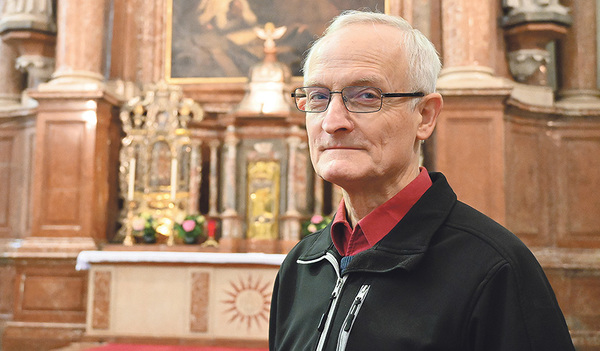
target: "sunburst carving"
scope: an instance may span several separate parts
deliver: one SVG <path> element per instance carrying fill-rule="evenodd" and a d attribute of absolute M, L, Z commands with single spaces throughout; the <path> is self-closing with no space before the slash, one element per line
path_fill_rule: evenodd
<path fill-rule="evenodd" d="M 228 323 L 238 323 L 246 326 L 249 331 L 252 327 L 263 328 L 263 323 L 267 323 L 269 314 L 272 283 L 271 281 L 266 281 L 261 278 L 257 278 L 250 275 L 245 276 L 238 276 L 237 281 L 229 281 L 229 287 L 224 291 L 227 298 L 221 301 L 227 306 L 225 312 L 229 315 Z"/>

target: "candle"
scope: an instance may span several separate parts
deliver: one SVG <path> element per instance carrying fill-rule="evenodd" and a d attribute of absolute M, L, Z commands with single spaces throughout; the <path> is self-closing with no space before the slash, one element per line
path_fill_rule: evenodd
<path fill-rule="evenodd" d="M 216 230 L 216 221 L 214 220 L 209 220 L 208 223 L 207 227 L 208 231 L 208 237 L 214 239 Z"/>
<path fill-rule="evenodd" d="M 129 201 L 132 201 L 134 196 L 135 178 L 136 159 L 135 158 L 131 158 L 129 164 L 128 188 L 127 197 Z"/>
<path fill-rule="evenodd" d="M 176 158 L 172 158 L 171 169 L 171 199 L 175 201 L 176 196 L 177 182 L 177 171 L 178 173 L 177 166 L 178 162 Z"/>

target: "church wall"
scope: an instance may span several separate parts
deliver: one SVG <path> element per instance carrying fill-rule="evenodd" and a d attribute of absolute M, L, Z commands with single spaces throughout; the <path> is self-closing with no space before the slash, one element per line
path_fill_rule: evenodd
<path fill-rule="evenodd" d="M 557 93 L 552 91 L 516 86 L 509 69 L 505 31 L 497 25 L 502 9 L 502 1 L 483 3 L 466 0 L 389 0 L 389 12 L 405 16 L 430 37 L 442 55 L 447 69 L 439 87 L 446 102 L 434 139 L 425 143 L 427 169 L 445 172 L 460 198 L 491 216 L 516 233 L 533 250 L 549 277 L 579 350 L 600 350 L 600 216 L 600 199 L 594 195 L 600 191 L 600 108 L 597 101 L 565 104 L 562 97 L 595 94 L 597 75 L 579 69 L 563 43 L 557 43 Z M 93 68 L 73 56 L 89 38 L 84 30 L 65 21 L 60 25 L 70 38 L 60 40 L 57 67 L 91 71 L 101 81 L 92 81 L 93 94 L 77 79 L 40 88 L 30 87 L 30 96 L 39 101 L 37 108 L 23 103 L 0 114 L 0 327 L 2 350 L 46 350 L 84 339 L 88 273 L 75 271 L 75 258 L 81 250 L 94 250 L 114 239 L 119 207 L 117 177 L 120 124 L 115 115 L 122 102 L 138 93 L 143 85 L 166 78 L 167 24 L 167 0 L 152 1 L 136 0 L 111 1 L 95 0 L 95 7 L 113 12 L 112 22 L 96 17 L 92 23 L 112 23 L 112 27 L 94 35 L 108 46 L 91 53 Z M 212 130 L 211 141 L 217 141 L 221 155 L 226 125 L 231 123 L 231 110 L 244 97 L 244 81 L 170 82 L 181 85 L 186 97 L 194 98 L 207 111 L 203 128 Z M 256 142 L 267 138 L 282 138 L 275 144 L 279 150 L 288 146 L 282 142 L 289 134 L 283 127 L 280 133 L 249 136 L 238 151 L 242 161 Z M 596 61 L 587 33 L 579 25 L 567 44 L 584 46 L 586 54 L 576 59 Z M 14 83 L 5 90 L 14 98 L 22 82 L 19 75 L 0 59 L 1 73 Z M 480 27 L 464 28 L 455 8 L 469 14 Z M 203 175 L 208 175 L 208 142 L 203 145 Z M 244 195 L 243 164 L 236 190 Z M 585 23 L 590 20 L 579 7 L 574 17 Z M 237 208 L 239 217 L 246 216 L 244 199 Z M 478 38 L 476 45 L 469 45 L 466 37 Z M 64 3 L 85 3 L 80 0 L 60 0 Z M 291 85 L 300 85 L 302 80 L 296 76 Z M 202 199 L 205 208 L 209 209 L 208 199 Z M 219 197 L 219 213 L 224 205 Z M 578 5 L 575 0 L 561 3 Z M 289 119 L 296 123 L 298 116 Z"/>

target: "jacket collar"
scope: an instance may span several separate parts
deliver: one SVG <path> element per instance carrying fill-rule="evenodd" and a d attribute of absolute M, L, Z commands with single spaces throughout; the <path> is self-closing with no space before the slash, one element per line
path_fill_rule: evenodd
<path fill-rule="evenodd" d="M 397 225 L 380 241 L 371 248 L 356 255 L 343 273 L 362 271 L 375 272 L 384 272 L 399 269 L 410 271 L 421 261 L 429 246 L 431 239 L 438 229 L 444 222 L 458 199 L 442 173 L 430 173 L 433 184 Z M 341 257 L 335 248 L 331 239 L 331 222 L 323 231 L 317 234 L 312 244 L 299 259 L 303 261 L 315 260 L 329 252 L 333 253 L 337 258 Z"/>

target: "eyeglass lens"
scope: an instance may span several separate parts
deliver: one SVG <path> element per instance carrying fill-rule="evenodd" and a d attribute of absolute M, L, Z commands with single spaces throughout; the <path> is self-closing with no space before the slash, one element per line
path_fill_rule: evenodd
<path fill-rule="evenodd" d="M 306 112 L 323 112 L 327 109 L 333 94 L 340 93 L 346 108 L 351 112 L 376 112 L 381 108 L 382 100 L 382 93 L 378 88 L 363 86 L 350 86 L 344 88 L 339 92 L 331 92 L 328 88 L 318 87 L 307 87 L 297 88 L 294 93 L 295 101 L 299 110 Z"/>

